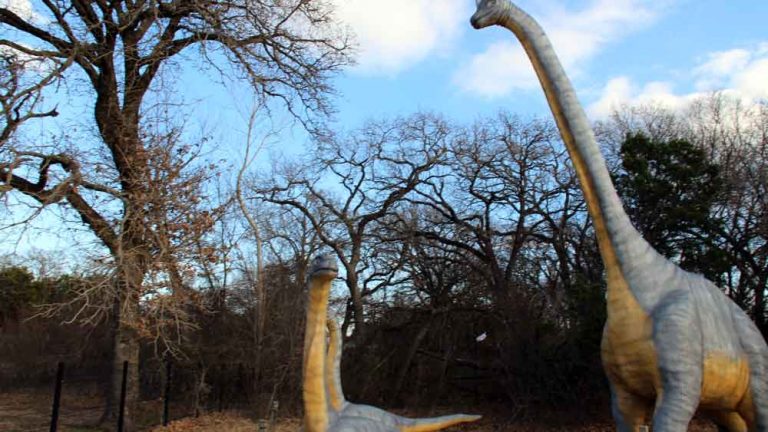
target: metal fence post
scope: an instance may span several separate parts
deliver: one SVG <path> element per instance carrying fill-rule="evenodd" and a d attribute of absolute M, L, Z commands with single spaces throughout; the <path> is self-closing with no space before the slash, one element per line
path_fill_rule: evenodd
<path fill-rule="evenodd" d="M 119 413 L 118 418 L 117 432 L 123 432 L 124 418 L 125 409 L 127 380 L 128 368 L 128 361 L 123 361 L 123 368 L 120 399 Z"/>
<path fill-rule="evenodd" d="M 171 385 L 172 363 L 169 358 L 166 363 L 166 379 L 164 396 L 163 411 L 163 418 L 162 422 L 163 426 L 167 426 L 169 419 L 169 404 Z"/>
<path fill-rule="evenodd" d="M 63 361 L 58 363 L 55 387 L 52 405 L 52 410 L 50 428 L 50 432 L 56 432 L 57 430 L 62 386 L 63 377 L 64 369 L 64 365 Z"/>
<path fill-rule="evenodd" d="M 219 370 L 218 385 L 218 412 L 222 412 L 224 403 L 223 398 L 224 400 L 224 394 L 226 379 L 226 373 L 227 369 L 226 364 L 221 365 Z"/>
<path fill-rule="evenodd" d="M 270 410 L 269 417 L 269 430 L 271 431 L 275 429 L 276 421 L 279 409 L 279 401 L 277 400 L 273 400 L 272 403 Z"/>

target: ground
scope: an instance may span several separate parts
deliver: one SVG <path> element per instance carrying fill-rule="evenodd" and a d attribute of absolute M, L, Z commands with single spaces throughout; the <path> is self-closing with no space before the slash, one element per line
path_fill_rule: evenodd
<path fill-rule="evenodd" d="M 0 432 L 21 432 L 48 431 L 49 427 L 52 395 L 49 389 L 26 389 L 9 392 L 0 392 Z M 141 409 L 141 417 L 138 422 L 142 431 L 161 432 L 249 432 L 258 431 L 257 422 L 235 412 L 212 413 L 203 415 L 198 418 L 191 417 L 176 420 L 167 427 L 151 427 L 159 422 L 162 404 L 160 400 L 143 402 Z M 541 418 L 537 421 L 517 422 L 506 420 L 499 414 L 484 418 L 476 423 L 456 426 L 447 431 L 462 432 L 533 431 L 606 432 L 615 430 L 609 419 L 582 424 L 563 422 L 563 413 L 553 413 L 551 418 Z M 95 432 L 99 430 L 90 426 L 97 422 L 101 411 L 100 398 L 93 392 L 81 391 L 79 395 L 66 395 L 62 402 L 59 426 L 59 431 L 68 432 Z M 300 426 L 300 420 L 296 418 L 278 419 L 267 432 L 297 432 Z M 696 432 L 714 432 L 716 428 L 702 422 L 696 422 L 689 430 Z M 554 423 L 562 424 L 562 426 L 546 426 Z"/>

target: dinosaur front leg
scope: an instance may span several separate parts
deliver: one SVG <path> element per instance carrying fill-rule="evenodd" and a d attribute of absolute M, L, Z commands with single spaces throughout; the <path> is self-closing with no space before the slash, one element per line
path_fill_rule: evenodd
<path fill-rule="evenodd" d="M 646 419 L 651 407 L 647 400 L 635 395 L 624 389 L 619 385 L 609 380 L 612 400 L 612 413 L 617 426 L 618 432 L 640 432 L 641 426 L 645 425 Z"/>
<path fill-rule="evenodd" d="M 702 378 L 702 357 L 703 353 L 701 331 L 698 327 L 699 323 L 695 315 L 693 301 L 686 291 L 682 291 L 668 296 L 661 302 L 652 316 L 653 326 L 653 335 L 661 381 L 661 388 L 658 392 L 653 422 L 653 432 L 686 432 L 700 400 Z"/>

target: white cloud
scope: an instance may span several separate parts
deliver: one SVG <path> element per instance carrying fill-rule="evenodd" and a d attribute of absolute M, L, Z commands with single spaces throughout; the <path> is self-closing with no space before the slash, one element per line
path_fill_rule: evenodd
<path fill-rule="evenodd" d="M 697 89 L 706 91 L 716 89 L 722 87 L 726 84 L 725 81 L 737 71 L 745 68 L 750 61 L 751 53 L 744 49 L 734 49 L 727 51 L 712 53 L 707 56 L 708 60 L 694 69 L 694 75 L 698 77 L 695 84 Z"/>
<path fill-rule="evenodd" d="M 635 84 L 627 77 L 618 77 L 609 81 L 604 88 L 599 99 L 588 107 L 589 114 L 596 118 L 606 117 L 615 110 L 624 106 L 651 104 L 658 105 L 675 110 L 685 108 L 694 100 L 712 91 L 720 91 L 749 103 L 768 99 L 768 42 L 764 42 L 749 49 L 743 48 L 710 53 L 703 62 L 694 68 L 687 78 L 693 83 L 695 91 L 688 93 L 675 92 L 673 82 L 653 82 L 642 85 Z"/>
<path fill-rule="evenodd" d="M 732 83 L 734 87 L 746 95 L 756 98 L 768 99 L 768 57 L 751 62 L 745 70 L 741 71 L 734 76 Z"/>
<path fill-rule="evenodd" d="M 500 41 L 491 45 L 482 53 L 476 56 L 454 76 L 454 80 L 465 90 L 487 97 L 498 96 L 509 93 L 516 89 L 527 89 L 535 87 L 538 82 L 530 62 L 521 46 L 514 41 Z"/>
<path fill-rule="evenodd" d="M 0 0 L 0 8 L 6 8 L 13 12 L 20 17 L 25 20 L 35 22 L 40 20 L 40 16 L 35 11 L 30 0 Z"/>
<path fill-rule="evenodd" d="M 608 115 L 631 99 L 636 92 L 633 84 L 628 77 L 623 76 L 611 79 L 606 85 L 603 90 L 600 99 L 590 106 L 589 110 L 592 115 L 597 115 L 600 117 L 604 117 Z"/>
<path fill-rule="evenodd" d="M 390 0 L 382 1 L 360 0 L 334 0 L 337 7 L 337 13 L 341 21 L 349 25 L 355 34 L 359 44 L 358 71 L 367 74 L 395 74 L 418 62 L 434 52 L 447 49 L 460 33 L 471 13 L 465 0 Z"/>
<path fill-rule="evenodd" d="M 572 76 L 579 74 L 584 63 L 592 58 L 607 44 L 628 33 L 651 23 L 660 13 L 666 2 L 643 0 L 592 0 L 586 8 L 576 12 L 560 7 L 551 7 L 540 14 L 534 14 L 547 33 L 563 65 Z M 463 90 L 488 97 L 497 97 L 504 96 L 517 89 L 531 89 L 538 86 L 531 64 L 518 42 L 509 34 L 504 36 L 507 40 L 490 45 L 484 52 L 476 55 L 455 74 L 455 81 Z"/>

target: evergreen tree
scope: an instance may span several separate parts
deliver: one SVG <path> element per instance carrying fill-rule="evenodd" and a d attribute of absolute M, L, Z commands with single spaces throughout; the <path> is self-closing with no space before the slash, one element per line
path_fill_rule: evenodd
<path fill-rule="evenodd" d="M 719 280 L 728 267 L 726 254 L 715 246 L 715 228 L 722 222 L 713 217 L 712 207 L 723 197 L 724 186 L 718 165 L 708 159 L 705 152 L 686 140 L 676 139 L 665 141 L 654 140 L 641 133 L 627 135 L 620 148 L 623 170 L 615 179 L 617 190 L 624 202 L 631 219 L 651 245 L 664 255 L 679 262 L 683 268 L 701 273 L 715 281 Z"/>

